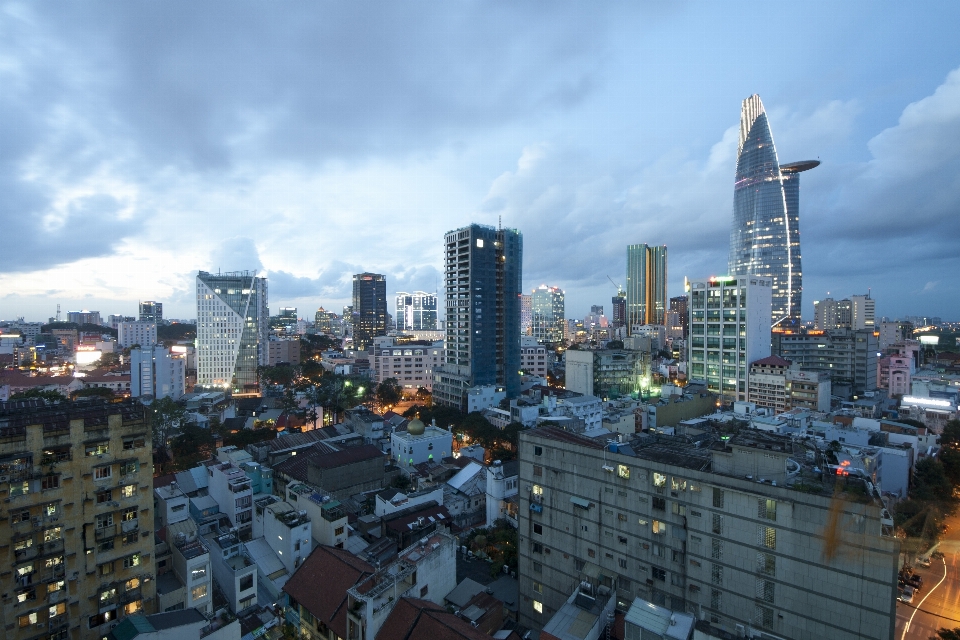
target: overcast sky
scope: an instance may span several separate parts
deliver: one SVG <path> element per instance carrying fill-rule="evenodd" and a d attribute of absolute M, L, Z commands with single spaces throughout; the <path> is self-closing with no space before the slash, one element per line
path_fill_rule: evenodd
<path fill-rule="evenodd" d="M 257 269 L 269 277 L 269 307 L 296 306 L 309 318 L 319 305 L 338 311 L 349 301 L 353 272 L 386 273 L 389 292 L 440 287 L 443 233 L 472 222 L 520 228 L 524 235 L 524 287 L 553 284 L 567 290 L 567 316 L 582 317 L 593 303 L 610 307 L 613 280 L 623 283 L 627 243 L 668 244 L 670 295 L 682 294 L 682 280 L 726 271 L 740 102 L 757 92 L 765 103 L 781 163 L 818 158 L 822 166 L 801 176 L 803 317 L 812 318 L 814 300 L 872 291 L 881 315 L 925 314 L 960 320 L 960 4 L 953 2 L 675 2 L 639 3 L 485 2 L 203 3 L 163 2 L 3 3 L 0 21 L 0 318 L 38 320 L 79 308 L 134 315 L 140 298 L 162 301 L 166 317 L 195 318 L 192 285 L 197 270 Z"/>

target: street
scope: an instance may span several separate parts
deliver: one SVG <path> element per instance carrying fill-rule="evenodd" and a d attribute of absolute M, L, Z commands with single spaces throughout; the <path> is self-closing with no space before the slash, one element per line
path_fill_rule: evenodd
<path fill-rule="evenodd" d="M 950 529 L 938 548 L 944 555 L 943 559 L 934 559 L 928 569 L 914 566 L 915 572 L 923 577 L 923 588 L 915 595 L 912 604 L 897 602 L 896 640 L 926 640 L 935 636 L 939 628 L 960 628 L 960 517 L 953 517 L 947 520 Z"/>

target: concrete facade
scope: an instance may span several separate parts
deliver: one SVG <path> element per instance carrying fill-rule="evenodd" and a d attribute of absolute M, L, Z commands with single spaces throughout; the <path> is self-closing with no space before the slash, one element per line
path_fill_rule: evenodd
<path fill-rule="evenodd" d="M 627 606 L 637 597 L 692 615 L 732 634 L 755 631 L 782 638 L 893 639 L 899 546 L 876 490 L 860 479 L 840 477 L 856 498 L 835 503 L 827 483 L 817 492 L 800 491 L 784 484 L 798 482 L 790 439 L 740 433 L 731 440 L 679 448 L 664 441 L 639 438 L 614 452 L 588 439 L 545 428 L 520 433 L 519 623 L 540 629 L 583 579 L 599 581 Z M 836 531 L 827 544 L 824 531 Z M 836 476 L 824 475 L 822 482 L 835 481 Z"/>

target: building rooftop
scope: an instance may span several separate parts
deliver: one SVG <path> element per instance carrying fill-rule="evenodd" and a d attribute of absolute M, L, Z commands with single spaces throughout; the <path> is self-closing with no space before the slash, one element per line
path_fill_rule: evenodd
<path fill-rule="evenodd" d="M 359 462 L 376 458 L 385 458 L 383 452 L 377 447 L 373 445 L 362 445 L 354 447 L 349 447 L 343 450 L 330 453 L 323 455 L 312 457 L 310 461 L 311 465 L 324 469 L 331 469 Z"/>

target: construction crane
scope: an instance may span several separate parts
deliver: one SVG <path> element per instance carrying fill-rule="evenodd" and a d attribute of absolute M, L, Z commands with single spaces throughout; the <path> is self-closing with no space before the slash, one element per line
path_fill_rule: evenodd
<path fill-rule="evenodd" d="M 616 295 L 621 296 L 623 295 L 623 291 L 622 286 L 614 281 L 613 280 L 608 274 L 607 276 L 608 280 L 615 286 L 616 286 L 618 291 Z"/>

